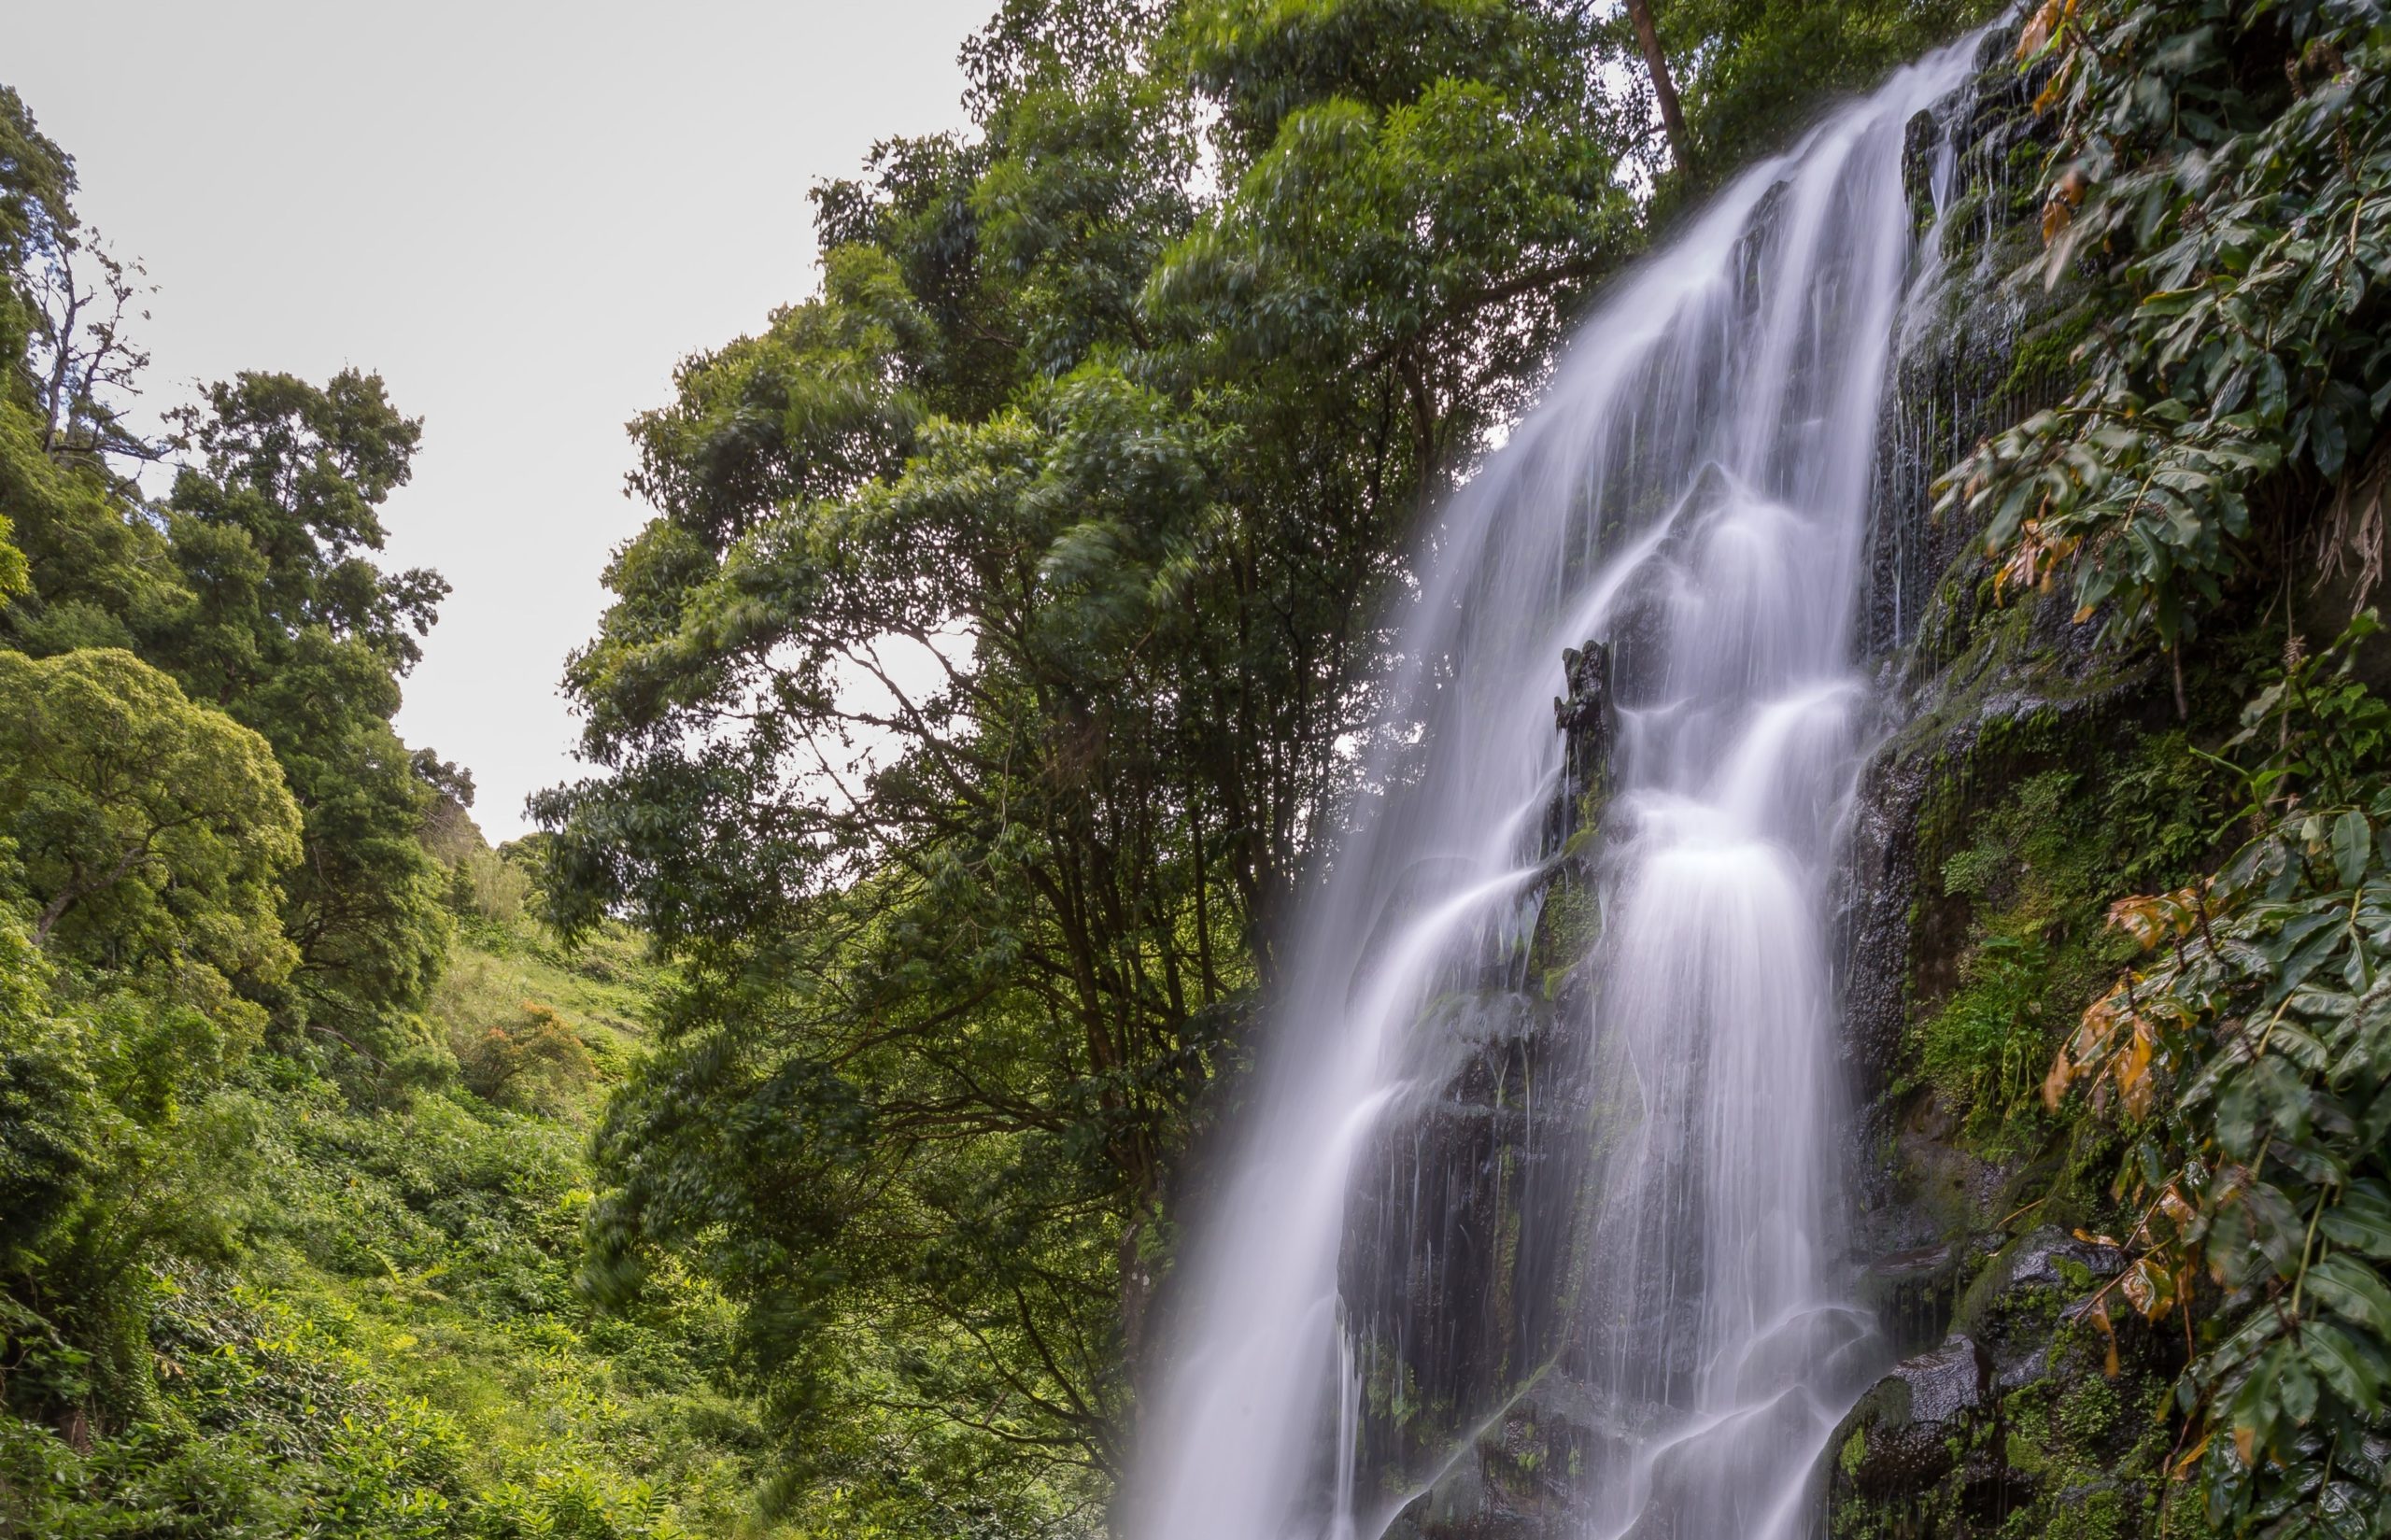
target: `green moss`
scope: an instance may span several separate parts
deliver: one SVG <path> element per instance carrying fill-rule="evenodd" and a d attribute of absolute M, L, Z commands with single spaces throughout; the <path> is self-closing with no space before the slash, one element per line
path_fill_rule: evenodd
<path fill-rule="evenodd" d="M 1990 403 L 2018 410 L 2064 392 L 2082 374 L 2075 355 L 2093 332 L 2094 314 L 2090 307 L 2078 303 L 2033 326 L 2016 344 L 2008 373 L 1991 395 Z"/>
<path fill-rule="evenodd" d="M 1967 1144 L 1990 1158 L 2014 1158 L 2047 1147 L 2067 1129 L 2043 1110 L 2037 1090 L 2058 1046 L 2086 1007 L 2132 956 L 2131 943 L 2105 924 L 2108 904 L 2146 885 L 2171 885 L 2193 869 L 2210 836 L 2185 817 L 2192 787 L 2207 770 L 2179 732 L 2131 739 L 2124 749 L 2104 748 L 2083 720 L 2047 706 L 1987 724 L 1963 754 L 1943 762 L 1920 825 L 1921 897 L 1956 907 L 1965 919 L 1952 990 L 1923 1011 L 1909 1036 L 1906 1087 L 1928 1087 L 1960 1123 Z"/>
<path fill-rule="evenodd" d="M 1529 954 L 1529 977 L 1538 982 L 1546 999 L 1555 998 L 1567 980 L 1590 954 L 1600 934 L 1600 910 L 1591 887 L 1565 871 L 1555 878 L 1546 892 Z"/>

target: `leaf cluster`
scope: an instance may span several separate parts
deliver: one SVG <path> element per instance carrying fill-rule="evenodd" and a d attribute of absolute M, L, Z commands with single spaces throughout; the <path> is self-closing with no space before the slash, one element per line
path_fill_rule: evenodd
<path fill-rule="evenodd" d="M 2110 1289 L 2154 1321 L 2179 1313 L 2188 1344 L 2201 1316 L 2198 1357 L 2178 1390 L 2189 1428 L 2174 1474 L 2198 1476 L 2216 1533 L 2331 1535 L 2375 1533 L 2391 1519 L 2382 1462 L 2391 1359 L 2391 795 L 2381 788 L 2382 703 L 2317 688 L 2339 671 L 2353 639 L 2277 680 L 2252 706 L 2251 726 L 2275 724 L 2298 700 L 2323 698 L 2323 708 L 2277 734 L 2243 736 L 2260 746 L 2246 779 L 2259 792 L 2263 827 L 2214 877 L 2174 893 L 2119 900 L 2112 922 L 2155 956 L 2094 1003 L 2054 1064 L 2044 1090 L 2054 1107 L 2072 1086 L 2089 1086 L 2096 1106 L 2113 1102 L 2133 1127 L 2132 1146 L 2117 1187 L 2140 1216 L 2126 1238 L 2135 1261 Z M 2109 1289 L 2089 1308 L 2106 1325 Z"/>
<path fill-rule="evenodd" d="M 2036 10 L 2019 52 L 2044 81 L 2038 106 L 2058 116 L 2058 141 L 2044 176 L 2044 282 L 2074 281 L 2101 319 L 2073 355 L 2078 382 L 2066 401 L 1993 437 L 1949 475 L 1940 505 L 1979 522 L 2003 586 L 2032 589 L 2072 572 L 2081 620 L 2103 614 L 2114 635 L 2151 630 L 2172 647 L 2264 545 L 2259 520 L 2271 508 L 2327 505 L 2327 518 L 2285 521 L 2277 538 L 2311 541 L 2327 573 L 2351 560 L 2360 603 L 2382 572 L 2383 416 L 2391 403 L 2391 344 L 2384 341 L 2383 285 L 2391 273 L 2391 33 L 2378 7 L 2330 0 L 2149 0 L 2110 5 L 2054 0 Z"/>

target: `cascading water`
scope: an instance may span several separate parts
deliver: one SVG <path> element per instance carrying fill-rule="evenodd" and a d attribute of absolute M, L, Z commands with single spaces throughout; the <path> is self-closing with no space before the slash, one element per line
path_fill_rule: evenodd
<path fill-rule="evenodd" d="M 1479 1280 L 1535 1270 L 1557 1283 L 1478 1335 L 1512 1358 L 1566 1365 L 1585 1434 L 1572 1454 L 1571 1533 L 1704 1540 L 1804 1534 L 1816 1523 L 1811 1476 L 1829 1430 L 1882 1363 L 1870 1321 L 1848 1302 L 1826 891 L 1858 761 L 1852 615 L 1889 355 L 1917 246 L 1902 166 L 1907 125 L 1966 78 L 1970 42 L 1916 64 L 1735 183 L 1681 240 L 1619 286 L 1569 347 L 1542 403 L 1434 526 L 1361 812 L 1298 927 L 1247 1144 L 1180 1282 L 1183 1325 L 1151 1413 L 1128 1512 L 1144 1540 L 1287 1540 L 1377 1534 L 1410 1492 L 1376 1487 L 1356 1453 L 1369 1423 L 1470 1394 L 1417 1387 L 1467 1288 L 1412 1285 L 1474 1248 Z M 1524 1137 L 1569 1156 L 1528 1205 L 1418 1239 L 1423 1187 L 1466 1180 L 1465 1156 L 1417 1135 L 1507 1011 L 1567 1047 L 1543 1057 L 1548 1110 Z M 1592 897 L 1577 988 L 1541 991 L 1522 962 L 1564 866 Z M 1556 685 L 1593 683 L 1606 761 L 1590 786 L 1549 714 Z M 1592 641 L 1595 664 L 1563 674 L 1563 651 Z M 1533 1101 L 1539 1080 L 1523 1073 L 1501 1098 Z M 1537 1364 L 1520 1363 L 1491 1392 L 1521 1384 Z"/>

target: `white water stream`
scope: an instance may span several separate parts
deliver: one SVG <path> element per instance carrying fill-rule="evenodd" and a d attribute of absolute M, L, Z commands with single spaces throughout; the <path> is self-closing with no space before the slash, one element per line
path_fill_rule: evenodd
<path fill-rule="evenodd" d="M 1381 1531 L 1405 1493 L 1354 1490 L 1362 1396 L 1338 1277 L 1354 1180 L 1383 1122 L 1438 1087 L 1450 1063 L 1450 1015 L 1429 1008 L 1517 950 L 1549 871 L 1548 813 L 1563 783 L 1563 744 L 1552 723 L 1564 648 L 1597 639 L 1610 649 L 1619 725 L 1600 857 L 1601 933 L 1577 1020 L 1597 1114 L 1544 1136 L 1590 1141 L 1569 1213 L 1523 1213 L 1521 1223 L 1576 1226 L 1569 1335 L 1595 1426 L 1571 1520 L 1590 1539 L 1756 1540 L 1812 1533 L 1823 1441 L 1883 1359 L 1871 1321 L 1849 1302 L 1826 893 L 1859 763 L 1852 617 L 1889 359 L 1903 299 L 1924 263 L 1901 167 L 1907 124 L 1967 78 L 1974 39 L 1917 64 L 1735 182 L 1682 237 L 1617 286 L 1570 345 L 1540 405 L 1436 521 L 1403 641 L 1387 744 L 1365 768 L 1366 803 L 1293 937 L 1288 987 L 1232 1178 L 1183 1266 L 1180 1330 L 1151 1410 L 1127 1513 L 1139 1540 L 1343 1540 Z"/>

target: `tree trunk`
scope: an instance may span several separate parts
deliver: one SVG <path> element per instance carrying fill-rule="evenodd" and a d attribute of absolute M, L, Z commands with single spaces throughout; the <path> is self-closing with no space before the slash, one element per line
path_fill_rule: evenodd
<path fill-rule="evenodd" d="M 1626 0 L 1626 6 L 1650 76 L 1657 102 L 1676 163 L 1680 172 L 1690 168 L 1691 146 L 1682 109 L 1660 40 L 1650 0 Z"/>

